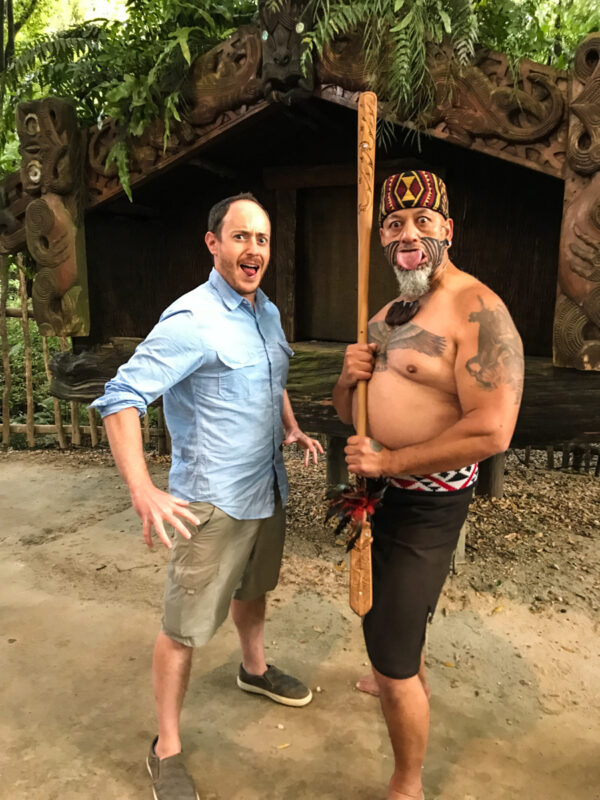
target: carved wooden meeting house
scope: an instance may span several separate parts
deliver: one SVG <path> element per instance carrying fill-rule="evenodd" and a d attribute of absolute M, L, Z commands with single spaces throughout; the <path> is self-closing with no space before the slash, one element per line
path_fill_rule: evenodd
<path fill-rule="evenodd" d="M 348 434 L 329 403 L 332 385 L 341 363 L 342 344 L 356 339 L 356 108 L 360 90 L 367 89 L 358 38 L 346 37 L 334 43 L 306 76 L 300 68 L 301 26 L 295 4 L 275 13 L 261 11 L 259 25 L 242 28 L 193 64 L 187 79 L 183 121 L 174 123 L 165 149 L 163 124 L 158 120 L 129 144 L 133 203 L 125 197 L 114 165 L 106 168 L 106 157 L 118 133 L 113 123 L 80 131 L 70 102 L 53 98 L 21 104 L 17 110 L 22 159 L 20 172 L 7 176 L 1 188 L 0 253 L 15 253 L 27 248 L 38 265 L 33 287 L 33 312 L 43 335 L 72 336 L 73 351 L 54 356 L 52 392 L 63 399 L 91 401 L 152 326 L 166 305 L 207 278 L 211 264 L 203 241 L 208 210 L 215 201 L 240 191 L 253 191 L 271 213 L 274 225 L 274 249 L 263 287 L 280 308 L 285 332 L 298 352 L 288 385 L 302 425 L 337 438 Z M 526 61 L 515 78 L 502 54 L 481 51 L 458 80 L 449 102 L 444 90 L 449 64 L 443 48 L 431 56 L 438 97 L 428 123 L 428 134 L 417 137 L 399 120 L 395 142 L 377 154 L 376 192 L 387 173 L 413 167 L 435 170 L 446 180 L 455 230 L 452 258 L 459 267 L 479 277 L 504 299 L 522 336 L 526 355 L 525 393 L 513 445 L 600 441 L 598 414 L 600 391 L 600 33 L 587 36 L 580 44 L 573 69 L 568 73 Z M 395 296 L 394 279 L 374 235 L 371 262 L 371 310 Z"/>

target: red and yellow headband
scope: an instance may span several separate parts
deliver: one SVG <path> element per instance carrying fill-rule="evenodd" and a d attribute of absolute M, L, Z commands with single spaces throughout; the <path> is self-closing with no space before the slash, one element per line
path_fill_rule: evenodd
<path fill-rule="evenodd" d="M 447 191 L 444 181 L 432 172 L 421 170 L 411 170 L 389 176 L 385 181 L 382 188 L 379 218 L 379 223 L 381 228 L 386 217 L 394 211 L 410 208 L 428 208 L 440 213 L 447 219 L 449 214 Z"/>

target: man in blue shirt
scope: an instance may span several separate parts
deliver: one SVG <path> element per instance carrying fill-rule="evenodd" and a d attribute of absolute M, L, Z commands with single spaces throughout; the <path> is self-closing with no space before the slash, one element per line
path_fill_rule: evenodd
<path fill-rule="evenodd" d="M 300 431 L 285 389 L 290 354 L 277 310 L 259 287 L 270 258 L 270 223 L 268 215 L 251 194 L 225 199 L 211 209 L 205 241 L 215 263 L 208 281 L 175 301 L 129 360 L 106 385 L 104 395 L 92 404 L 102 414 L 113 454 L 130 492 L 133 506 L 142 520 L 144 540 L 152 548 L 152 530 L 171 551 L 161 629 L 154 646 L 153 679 L 159 731 L 151 746 L 147 765 L 153 781 L 154 800 L 196 800 L 196 789 L 180 758 L 179 718 L 191 666 L 193 648 L 207 643 L 230 611 L 240 637 L 242 661 L 237 679 L 238 687 L 288 705 L 301 706 L 311 701 L 311 691 L 295 678 L 266 663 L 264 649 L 265 593 L 276 586 L 282 555 L 288 485 L 280 445 L 296 443 L 305 450 L 305 465 L 323 451 L 319 443 Z M 172 464 L 167 493 L 153 485 L 145 464 L 139 420 L 151 402 L 161 395 L 172 442 Z M 172 539 L 165 530 L 165 521 L 175 529 Z"/>

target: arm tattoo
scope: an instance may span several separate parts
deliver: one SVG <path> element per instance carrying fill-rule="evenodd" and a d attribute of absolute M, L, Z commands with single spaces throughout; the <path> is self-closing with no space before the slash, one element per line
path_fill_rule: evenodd
<path fill-rule="evenodd" d="M 480 296 L 481 309 L 470 313 L 468 321 L 479 323 L 478 346 L 478 353 L 468 360 L 465 365 L 468 372 L 484 390 L 494 390 L 503 384 L 511 387 L 515 392 L 515 403 L 519 404 L 523 386 L 523 369 L 524 361 L 520 339 L 508 312 L 501 303 L 494 309 L 486 308 Z"/>
<path fill-rule="evenodd" d="M 445 351 L 446 339 L 423 329 L 417 325 L 410 323 L 400 326 L 391 326 L 383 322 L 374 322 L 369 325 L 369 339 L 379 345 L 375 370 L 384 372 L 387 368 L 387 351 L 397 349 L 411 349 L 432 357 L 439 357 Z"/>

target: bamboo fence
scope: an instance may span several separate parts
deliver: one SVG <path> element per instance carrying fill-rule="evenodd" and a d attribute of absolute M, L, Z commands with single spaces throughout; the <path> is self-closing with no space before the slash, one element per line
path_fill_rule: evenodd
<path fill-rule="evenodd" d="M 17 306 L 8 306 L 9 282 L 9 260 L 5 257 L 0 257 L 0 337 L 2 356 L 2 448 L 7 449 L 17 441 L 15 437 L 24 435 L 27 447 L 32 448 L 41 445 L 40 438 L 55 437 L 59 448 L 88 446 L 95 447 L 106 441 L 105 430 L 97 411 L 87 408 L 87 424 L 81 424 L 80 403 L 63 401 L 52 396 L 54 422 L 50 424 L 39 424 L 35 422 L 32 358 L 31 326 L 36 326 L 32 311 L 28 304 L 25 275 L 17 256 L 19 286 Z M 11 397 L 13 389 L 8 328 L 8 319 L 19 319 L 21 323 L 22 338 L 24 349 L 24 375 L 26 402 L 25 422 L 13 422 L 11 416 Z M 155 446 L 160 454 L 170 452 L 170 439 L 161 408 L 159 408 L 158 423 L 151 425 L 147 414 L 142 421 L 143 440 L 146 447 Z M 49 349 L 46 337 L 41 337 L 44 368 L 47 384 L 47 397 L 51 397 L 49 387 L 51 378 Z M 62 336 L 58 340 L 59 350 L 65 351 L 70 349 L 70 342 Z M 67 417 L 71 422 L 64 422 Z"/>

